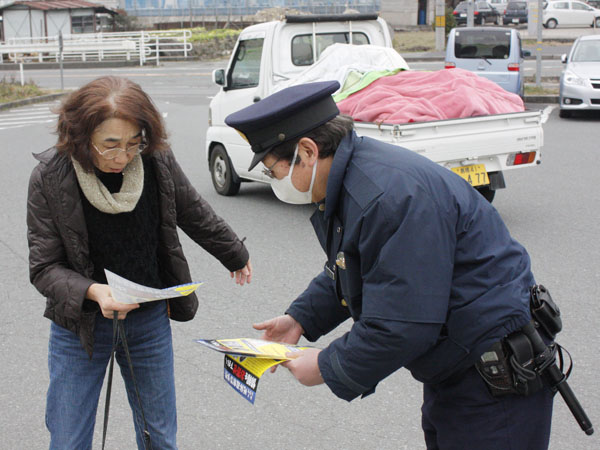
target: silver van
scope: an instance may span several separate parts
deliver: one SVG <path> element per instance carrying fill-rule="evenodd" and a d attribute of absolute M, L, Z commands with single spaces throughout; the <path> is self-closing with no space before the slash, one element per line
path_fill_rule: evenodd
<path fill-rule="evenodd" d="M 498 27 L 463 27 L 452 29 L 449 34 L 446 51 L 445 69 L 460 68 L 474 72 L 496 83 L 506 90 L 524 97 L 523 57 L 530 56 L 530 51 L 523 51 L 519 32 L 513 29 Z"/>

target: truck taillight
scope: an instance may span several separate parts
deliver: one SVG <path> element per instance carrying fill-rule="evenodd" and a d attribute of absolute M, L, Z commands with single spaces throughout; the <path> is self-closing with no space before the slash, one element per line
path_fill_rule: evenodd
<path fill-rule="evenodd" d="M 531 163 L 535 161 L 536 152 L 534 150 L 533 152 L 515 153 L 509 155 L 507 161 L 507 166 L 520 165 L 527 164 Z"/>
<path fill-rule="evenodd" d="M 519 63 L 509 63 L 508 66 L 508 71 L 519 71 Z"/>
<path fill-rule="evenodd" d="M 455 66 L 457 65 L 453 62 L 447 62 L 449 61 L 445 62 L 445 69 L 449 69 L 457 67 Z"/>

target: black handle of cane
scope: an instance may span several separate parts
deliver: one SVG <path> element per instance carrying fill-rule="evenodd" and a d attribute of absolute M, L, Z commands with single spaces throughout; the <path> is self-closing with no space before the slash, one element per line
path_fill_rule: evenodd
<path fill-rule="evenodd" d="M 588 435 L 592 435 L 594 431 L 592 424 L 571 388 L 568 384 L 565 376 L 554 361 L 543 371 L 543 375 L 547 378 L 552 388 L 558 390 L 574 417 L 583 431 Z M 522 329 L 523 333 L 528 337 L 532 345 L 535 355 L 541 355 L 545 351 L 547 347 L 540 336 L 532 321 Z"/>

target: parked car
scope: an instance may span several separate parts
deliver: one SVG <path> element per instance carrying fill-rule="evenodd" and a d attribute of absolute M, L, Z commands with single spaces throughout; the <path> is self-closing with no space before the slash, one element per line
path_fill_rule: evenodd
<path fill-rule="evenodd" d="M 528 23 L 528 9 L 526 1 L 510 1 L 507 5 L 503 15 L 503 25 L 514 24 Z"/>
<path fill-rule="evenodd" d="M 523 51 L 519 32 L 515 29 L 496 27 L 468 27 L 466 28 L 454 28 L 450 31 L 447 44 L 445 68 L 449 69 L 457 67 L 468 70 L 495 82 L 508 91 L 524 97 L 523 57 L 530 56 L 530 51 Z"/>
<path fill-rule="evenodd" d="M 544 4 L 543 17 L 543 25 L 547 28 L 555 28 L 558 26 L 595 26 L 600 29 L 600 10 L 592 7 L 580 1 L 551 1 Z"/>
<path fill-rule="evenodd" d="M 489 22 L 494 23 L 501 24 L 501 13 L 489 3 L 484 1 L 473 2 L 474 12 L 474 24 L 478 24 L 482 25 Z M 467 15 L 468 1 L 461 1 L 456 7 L 453 12 L 454 17 L 457 25 L 466 25 L 467 21 Z"/>
<path fill-rule="evenodd" d="M 508 0 L 488 0 L 488 3 L 492 6 L 501 14 L 503 14 L 508 2 Z"/>
<path fill-rule="evenodd" d="M 578 110 L 600 110 L 600 35 L 589 35 L 577 38 L 568 54 L 562 55 L 562 62 L 566 64 L 565 69 L 561 75 L 559 87 L 559 97 L 560 117 L 570 117 L 572 112 Z"/>
<path fill-rule="evenodd" d="M 595 8 L 600 9 L 600 0 L 587 0 L 587 4 Z"/>

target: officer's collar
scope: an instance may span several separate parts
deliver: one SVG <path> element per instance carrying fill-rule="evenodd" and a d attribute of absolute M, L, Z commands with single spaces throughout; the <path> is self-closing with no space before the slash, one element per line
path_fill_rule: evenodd
<path fill-rule="evenodd" d="M 353 129 L 343 138 L 335 152 L 333 160 L 328 176 L 325 203 L 325 218 L 330 218 L 336 211 L 345 173 L 353 152 L 356 141 L 360 140 Z"/>

